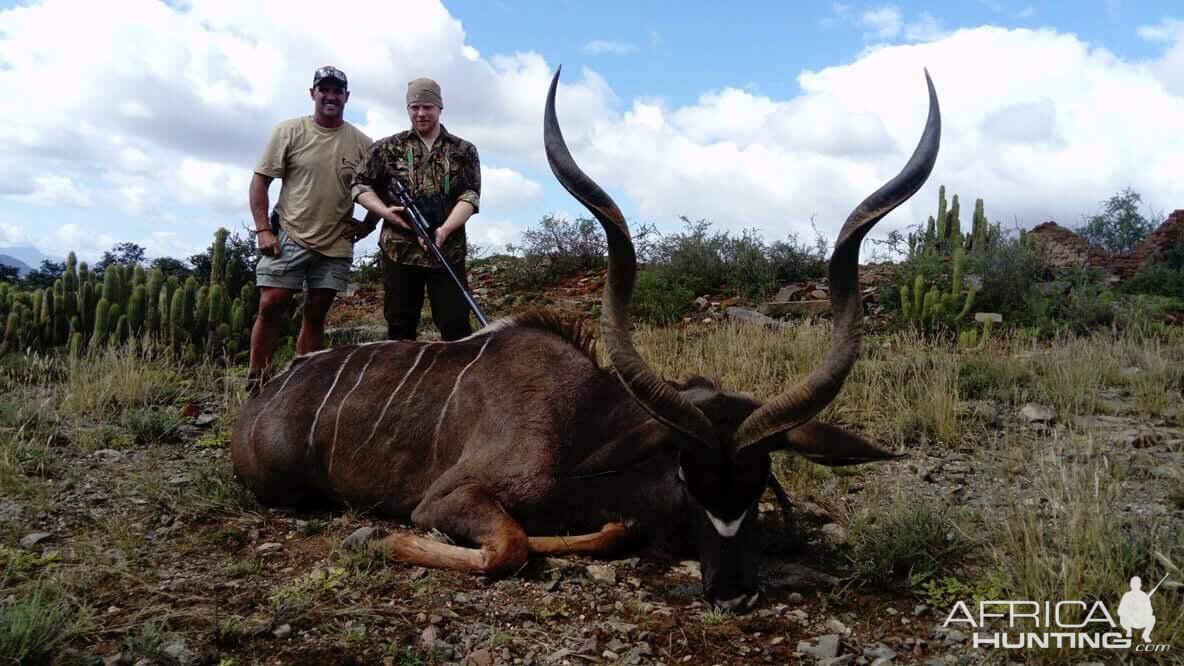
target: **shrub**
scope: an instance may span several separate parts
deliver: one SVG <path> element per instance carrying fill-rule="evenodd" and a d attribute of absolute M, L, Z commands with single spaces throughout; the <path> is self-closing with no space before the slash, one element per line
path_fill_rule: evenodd
<path fill-rule="evenodd" d="M 1111 252 L 1118 253 L 1129 252 L 1159 224 L 1154 214 L 1150 219 L 1143 216 L 1138 210 L 1142 195 L 1127 187 L 1100 204 L 1101 209 L 1099 213 L 1084 219 L 1084 225 L 1076 230 L 1079 235 Z"/>
<path fill-rule="evenodd" d="M 890 507 L 888 513 L 873 524 L 857 520 L 852 526 L 853 546 L 851 557 L 857 576 L 874 584 L 885 584 L 895 580 L 907 580 L 911 586 L 917 586 L 941 572 L 943 567 L 954 564 L 969 550 L 972 542 L 954 527 L 966 517 L 957 515 L 953 508 L 922 498 L 901 498 Z"/>
<path fill-rule="evenodd" d="M 128 411 L 125 417 L 125 425 L 140 443 L 148 444 L 164 442 L 173 436 L 184 420 L 172 409 L 136 408 Z"/>
<path fill-rule="evenodd" d="M 677 321 L 688 309 L 695 297 L 694 293 L 679 281 L 677 276 L 665 267 L 652 267 L 640 271 L 635 284 L 632 307 L 632 316 L 637 320 L 660 324 Z"/>
<path fill-rule="evenodd" d="M 33 584 L 26 594 L 12 597 L 0 606 L 0 662 L 16 664 L 48 663 L 65 648 L 86 623 L 85 616 L 71 596 L 57 584 L 46 582 L 38 582 Z"/>

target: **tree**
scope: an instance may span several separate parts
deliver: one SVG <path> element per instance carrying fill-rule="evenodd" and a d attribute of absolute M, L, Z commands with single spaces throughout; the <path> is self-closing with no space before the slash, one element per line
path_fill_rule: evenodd
<path fill-rule="evenodd" d="M 19 279 L 19 268 L 5 264 L 0 263 L 0 282 L 11 283 L 16 283 Z"/>
<path fill-rule="evenodd" d="M 111 249 L 104 252 L 100 260 L 95 264 L 94 269 L 98 274 L 102 274 L 109 265 L 116 264 L 126 265 L 143 263 L 146 252 L 145 248 L 133 242 L 122 242 L 117 244 Z"/>
<path fill-rule="evenodd" d="M 41 263 L 39 268 L 28 272 L 23 279 L 25 289 L 39 289 L 48 287 L 52 287 L 55 280 L 63 276 L 65 272 L 65 262 L 55 262 L 45 258 Z"/>
<path fill-rule="evenodd" d="M 1139 242 L 1153 231 L 1161 221 L 1153 214 L 1151 220 L 1145 217 L 1138 211 L 1142 196 L 1128 186 L 1099 205 L 1102 207 L 1099 213 L 1084 219 L 1085 224 L 1076 231 L 1079 235 L 1112 253 L 1123 253 L 1131 251 Z"/>
<path fill-rule="evenodd" d="M 170 257 L 158 257 L 151 262 L 149 268 L 160 268 L 163 273 L 167 276 L 176 276 L 182 281 L 192 273 L 192 270 L 184 261 Z"/>

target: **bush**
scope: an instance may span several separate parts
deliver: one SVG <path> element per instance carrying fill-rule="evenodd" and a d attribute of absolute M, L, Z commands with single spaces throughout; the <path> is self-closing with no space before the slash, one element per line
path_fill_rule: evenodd
<path fill-rule="evenodd" d="M 748 298 L 758 299 L 766 297 L 786 282 L 819 277 L 826 273 L 827 244 L 819 235 L 813 248 L 800 244 L 796 235 L 789 236 L 787 240 L 768 245 L 755 230 L 746 230 L 737 239 L 724 232 L 710 232 L 711 223 L 705 220 L 691 221 L 683 216 L 687 231 L 662 238 L 655 244 L 652 267 L 657 267 L 678 279 L 680 286 L 692 292 L 692 297 L 719 291 L 725 291 Z"/>
<path fill-rule="evenodd" d="M 1157 257 L 1122 285 L 1122 291 L 1129 294 L 1145 294 L 1184 299 L 1184 240 L 1181 240 L 1172 248 Z"/>
<path fill-rule="evenodd" d="M 694 292 L 681 283 L 669 268 L 659 266 L 641 270 L 635 284 L 632 307 L 632 317 L 637 320 L 658 324 L 670 323 L 678 320 L 689 308 L 695 296 Z"/>
<path fill-rule="evenodd" d="M 522 288 L 536 288 L 550 284 L 576 272 L 603 268 L 606 264 L 607 244 L 599 222 L 589 218 L 578 218 L 574 221 L 548 214 L 541 219 L 537 227 L 528 229 L 522 233 L 523 242 L 521 246 L 508 245 L 506 250 L 521 255 L 522 260 L 511 267 L 510 282 L 512 286 Z"/>
<path fill-rule="evenodd" d="M 1024 309 L 1026 300 L 1038 282 L 1049 279 L 1053 276 L 1046 248 L 1042 243 L 1013 233 L 1005 233 L 995 224 L 995 229 L 989 234 L 987 244 L 982 253 L 974 253 L 969 259 L 969 274 L 981 277 L 981 286 L 976 296 L 976 311 L 1001 313 L 1006 321 L 1015 318 L 1016 313 Z"/>
<path fill-rule="evenodd" d="M 966 518 L 947 505 L 940 505 L 924 498 L 901 498 L 890 508 L 888 514 L 875 523 L 856 522 L 852 525 L 853 545 L 851 559 L 858 576 L 874 584 L 886 584 L 894 580 L 907 580 L 910 586 L 917 586 L 941 572 L 943 567 L 956 563 L 970 549 L 971 543 L 955 526 L 964 523 Z"/>

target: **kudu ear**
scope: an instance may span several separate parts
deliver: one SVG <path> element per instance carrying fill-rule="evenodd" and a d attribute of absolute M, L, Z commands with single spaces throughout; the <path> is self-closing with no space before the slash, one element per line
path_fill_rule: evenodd
<path fill-rule="evenodd" d="M 760 448 L 767 448 L 769 452 L 776 450 L 788 450 L 813 462 L 828 466 L 844 466 L 900 458 L 904 455 L 885 451 L 863 438 L 839 427 L 815 421 L 811 421 L 798 427 L 770 438 L 771 443 Z"/>
<path fill-rule="evenodd" d="M 640 424 L 621 433 L 615 438 L 603 444 L 587 458 L 577 464 L 573 469 L 569 478 L 592 477 L 619 472 L 654 454 L 656 449 L 668 443 L 673 432 L 670 428 L 655 419 L 649 418 Z"/>

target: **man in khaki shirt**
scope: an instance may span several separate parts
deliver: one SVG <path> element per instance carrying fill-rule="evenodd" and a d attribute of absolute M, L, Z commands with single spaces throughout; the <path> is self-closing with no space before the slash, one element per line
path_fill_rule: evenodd
<path fill-rule="evenodd" d="M 323 347 L 325 319 L 337 292 L 347 288 L 353 256 L 353 243 L 368 234 L 377 223 L 377 216 L 368 216 L 365 224 L 356 224 L 352 218 L 353 202 L 350 189 L 355 169 L 366 156 L 372 140 L 342 117 L 349 95 L 346 74 L 329 65 L 315 71 L 310 95 L 314 103 L 314 114 L 283 121 L 274 129 L 251 179 L 249 197 L 261 257 L 256 270 L 261 299 L 251 337 L 248 390 L 257 391 L 279 341 L 284 317 L 296 291 L 308 287 L 301 328 L 296 345 L 296 354 L 306 354 Z M 274 178 L 283 179 L 275 212 L 279 229 L 273 229 L 269 215 L 268 187 Z"/>

